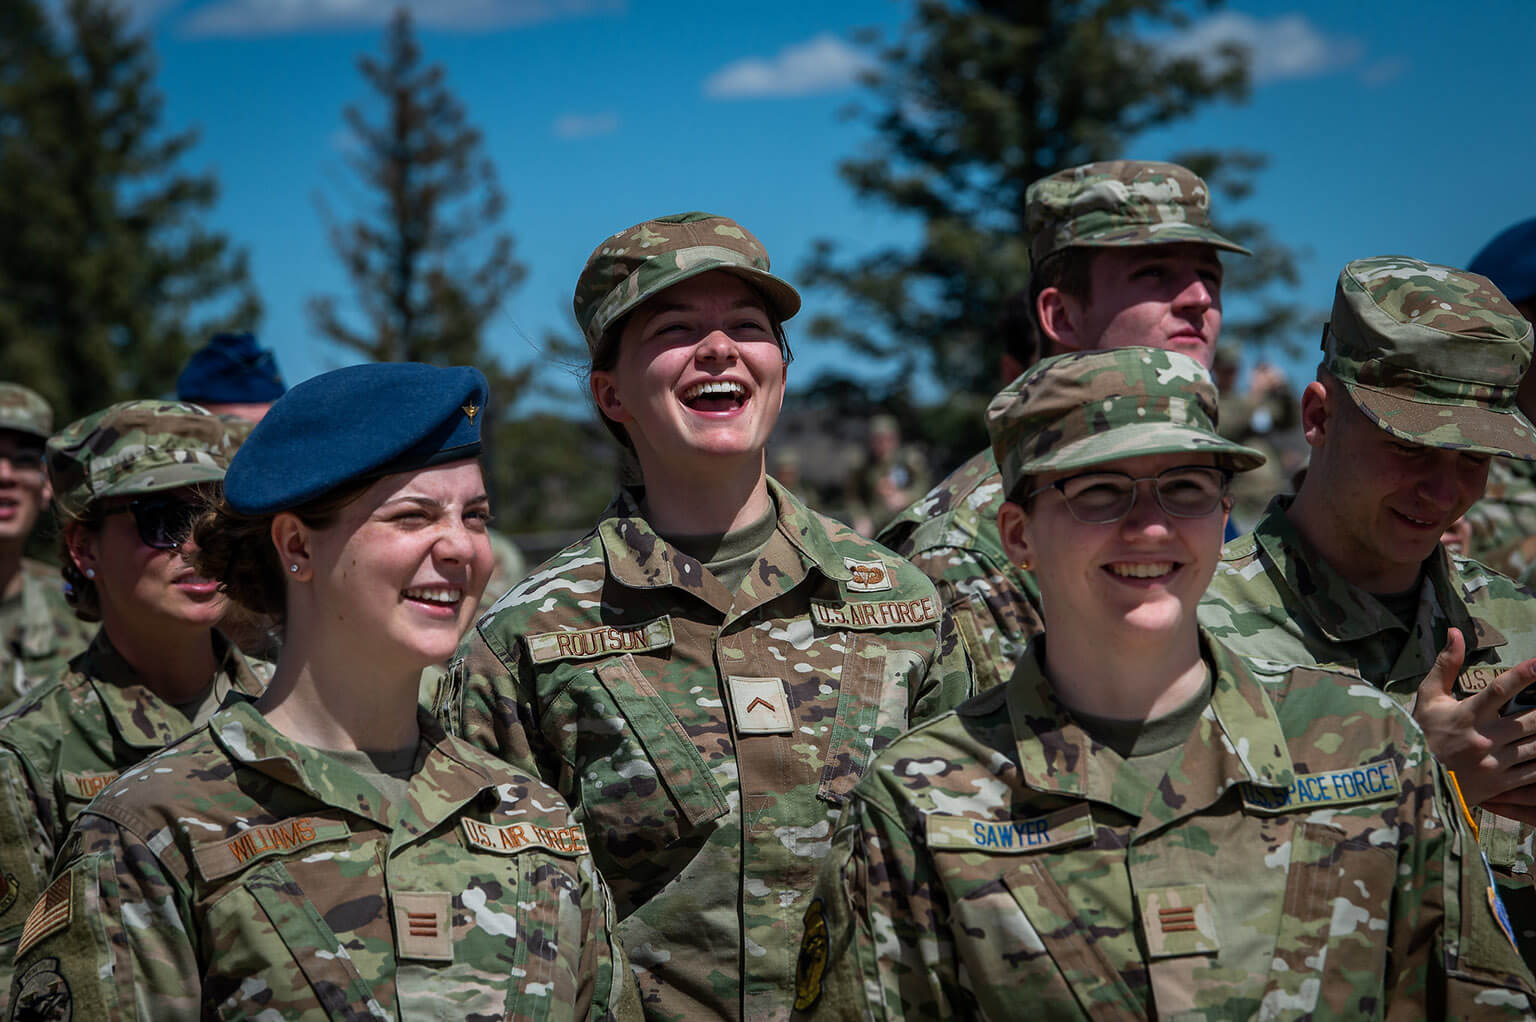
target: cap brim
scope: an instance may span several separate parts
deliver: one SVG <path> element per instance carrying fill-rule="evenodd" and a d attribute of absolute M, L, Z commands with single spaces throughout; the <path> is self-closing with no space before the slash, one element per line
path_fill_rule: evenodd
<path fill-rule="evenodd" d="M 800 294 L 785 281 L 770 273 L 751 267 L 711 260 L 704 260 L 674 275 L 661 291 L 647 293 L 617 307 L 609 315 L 600 334 L 634 310 L 672 287 L 706 273 L 720 271 L 733 274 L 751 284 L 764 294 L 780 322 L 787 321 L 799 312 L 802 304 Z"/>
<path fill-rule="evenodd" d="M 1084 468 L 1129 457 L 1172 453 L 1211 454 L 1236 471 L 1247 471 L 1258 467 L 1267 461 L 1265 454 L 1206 431 L 1168 422 L 1154 422 L 1132 426 L 1123 426 L 1088 436 L 1053 450 L 1045 457 L 1027 461 L 1020 466 L 1021 474 L 1027 475 Z"/>
<path fill-rule="evenodd" d="M 32 425 L 14 421 L 0 420 L 0 431 L 7 431 L 19 433 L 47 440 L 51 434 L 41 430 Z"/>
<path fill-rule="evenodd" d="M 1396 393 L 1346 381 L 1345 386 L 1358 408 L 1381 429 L 1398 438 L 1418 445 L 1536 461 L 1536 426 L 1517 410 L 1502 411 L 1479 405 L 1437 403 L 1411 400 Z"/>
<path fill-rule="evenodd" d="M 200 464 L 177 464 L 159 467 L 131 475 L 98 492 L 93 499 L 160 492 L 207 482 L 222 482 L 226 471 L 215 466 Z"/>
<path fill-rule="evenodd" d="M 1233 242 L 1212 230 L 1192 224 L 1173 222 L 1132 228 L 1119 228 L 1073 239 L 1072 245 L 1098 247 L 1139 246 L 1190 242 L 1208 244 L 1217 248 L 1246 255 L 1253 255 L 1250 250 Z"/>

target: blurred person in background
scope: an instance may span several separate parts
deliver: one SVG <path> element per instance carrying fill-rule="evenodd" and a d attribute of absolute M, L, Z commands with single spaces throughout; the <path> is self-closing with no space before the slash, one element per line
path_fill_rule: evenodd
<path fill-rule="evenodd" d="M 6 706 L 39 681 L 59 671 L 71 657 L 85 648 L 95 628 L 75 617 L 65 598 L 63 583 L 57 568 L 24 556 L 26 546 L 52 496 L 45 470 L 44 444 L 52 429 L 52 410 L 41 395 L 17 383 L 0 383 L 0 707 Z"/>
<path fill-rule="evenodd" d="M 1202 178 L 1176 164 L 1147 161 L 1110 161 L 1069 168 L 1032 183 L 1026 193 L 1031 259 L 1029 291 L 1010 302 L 998 327 L 1006 354 L 1000 365 L 1000 386 L 1024 370 L 1038 354 L 1139 345 L 1182 351 L 1208 367 L 1214 357 L 1222 319 L 1220 251 L 1249 254 L 1211 227 L 1209 190 Z M 1010 562 L 1002 550 L 995 519 L 1006 497 L 991 450 L 982 450 L 895 519 L 878 540 L 911 561 L 934 580 L 967 645 L 978 690 L 1004 682 L 1027 641 L 1043 629 L 1037 589 L 1028 572 Z"/>
<path fill-rule="evenodd" d="M 222 502 L 196 524 L 199 563 L 236 601 L 283 620 L 284 643 L 270 686 L 260 698 L 237 697 L 183 742 L 108 786 L 77 821 L 59 858 L 45 906 L 68 901 L 69 912 L 39 915 L 20 948 L 15 1011 L 146 1020 L 228 1018 L 639 1018 L 633 980 L 608 930 L 613 906 L 565 806 L 546 785 L 445 734 L 415 702 L 420 671 L 448 656 L 477 607 L 492 564 L 486 529 L 490 508 L 478 459 L 486 380 L 472 368 L 383 363 L 338 369 L 300 384 L 274 405 L 231 463 Z M 145 906 L 153 906 L 161 925 L 145 925 Z M 327 458 L 305 457 L 319 443 Z"/>
<path fill-rule="evenodd" d="M 573 306 L 591 353 L 590 389 L 605 426 L 635 455 L 641 482 L 621 491 L 591 532 L 540 566 L 481 619 L 434 704 L 456 733 L 553 783 L 571 804 L 618 904 L 619 926 L 650 1018 L 783 1019 L 790 1011 L 802 913 L 837 812 L 873 753 L 913 723 L 958 703 L 970 688 L 963 651 L 926 577 L 885 549 L 807 507 L 765 473 L 765 449 L 786 393 L 788 347 L 782 324 L 801 307 L 798 292 L 771 271 L 759 239 L 727 217 L 687 212 L 644 222 L 609 237 L 592 253 L 576 284 Z"/>
<path fill-rule="evenodd" d="M 287 389 L 273 352 L 260 346 L 255 335 L 248 332 L 227 332 L 214 334 L 205 346 L 192 354 L 177 380 L 177 400 L 200 405 L 217 415 L 241 419 L 253 424 L 260 421 L 273 402 L 281 397 Z"/>
<path fill-rule="evenodd" d="M 232 446 L 223 421 L 197 405 L 141 400 L 119 403 L 74 422 L 47 441 L 47 470 L 61 533 L 62 570 L 73 612 L 83 621 L 101 621 L 94 638 L 60 673 L 32 688 L 0 721 L 0 772 L 7 795 L 0 804 L 0 960 L 5 967 L 0 989 L 10 990 L 10 963 L 29 908 L 37 901 L 68 828 L 93 797 L 122 772 L 207 721 L 230 692 L 258 694 L 264 686 L 268 665 L 250 662 L 215 630 L 228 603 L 213 579 L 200 575 L 190 561 L 196 550 L 189 537 L 192 520 L 224 477 Z"/>
<path fill-rule="evenodd" d="M 869 419 L 865 447 L 860 464 L 855 467 L 845 499 L 855 530 L 864 536 L 873 536 L 927 488 L 930 477 L 926 459 L 917 447 L 903 443 L 900 425 L 896 417 L 888 414 L 876 414 Z"/>

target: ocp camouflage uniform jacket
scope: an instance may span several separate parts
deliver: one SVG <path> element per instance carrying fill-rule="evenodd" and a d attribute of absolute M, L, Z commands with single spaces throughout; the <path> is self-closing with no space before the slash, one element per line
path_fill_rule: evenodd
<path fill-rule="evenodd" d="M 613 905 L 564 803 L 546 785 L 443 733 L 426 713 L 406 801 L 392 805 L 370 782 L 335 759 L 284 737 L 241 698 L 168 751 L 124 773 L 76 820 L 44 896 L 29 915 L 17 964 L 12 1017 L 76 1018 L 109 1020 L 444 1018 L 551 1019 L 641 1017 L 632 979 L 611 933 Z"/>
<path fill-rule="evenodd" d="M 77 619 L 64 596 L 61 577 L 58 568 L 28 559 L 22 559 L 20 594 L 0 612 L 0 707 L 6 707 L 30 688 L 64 669 L 70 659 L 86 647 L 97 626 Z"/>
<path fill-rule="evenodd" d="M 978 453 L 896 518 L 880 534 L 877 540 L 913 563 L 934 581 L 944 607 L 952 614 L 970 657 L 977 692 L 1005 682 L 1029 639 L 1044 631 L 1038 588 L 1032 575 L 1010 561 L 1002 546 L 996 519 L 1007 495 L 991 449 Z"/>
<path fill-rule="evenodd" d="M 141 684 L 135 671 L 115 649 L 103 631 L 99 631 L 88 648 L 70 661 L 67 671 L 34 688 L 0 720 L 0 885 L 0 1014 L 10 987 L 10 967 L 26 913 L 38 897 L 69 827 L 95 795 L 122 772 L 189 732 L 193 724 L 180 712 Z M 220 653 L 222 681 L 233 691 L 259 695 L 270 676 L 270 664 L 249 660 L 215 633 L 214 641 Z"/>
<path fill-rule="evenodd" d="M 788 1016 L 803 911 L 838 810 L 874 752 L 912 725 L 962 702 L 970 684 L 963 650 L 927 579 L 883 548 L 809 509 L 772 481 L 779 523 L 734 597 L 695 560 L 669 547 L 640 516 L 634 493 L 623 492 L 593 532 L 536 569 L 484 616 L 439 696 L 438 709 L 459 733 L 514 763 L 535 769 L 571 803 L 618 904 L 620 928 L 650 1018 L 760 1018 Z"/>
<path fill-rule="evenodd" d="M 1524 584 L 1531 583 L 1536 570 L 1536 463 L 1506 458 L 1492 458 L 1485 494 L 1465 514 L 1471 533 L 1467 551 L 1469 556 Z"/>
<path fill-rule="evenodd" d="M 1494 676 L 1536 655 L 1536 600 L 1531 592 L 1479 563 L 1438 549 L 1426 562 L 1417 620 L 1411 633 L 1383 603 L 1339 576 L 1293 526 L 1285 513 L 1292 498 L 1278 497 L 1252 532 L 1227 543 L 1199 612 L 1201 624 L 1240 655 L 1293 664 L 1347 664 L 1411 711 L 1420 683 L 1431 668 L 1451 626 L 1459 629 L 1466 640 L 1466 658 L 1455 688 L 1463 695 L 1485 687 Z M 1536 961 L 1536 889 L 1532 885 L 1532 828 L 1478 809 L 1479 839 L 1494 869 L 1528 963 Z"/>
<path fill-rule="evenodd" d="M 1114 1019 L 1253 1018 L 1488 1018 L 1528 1016 L 1533 981 L 1489 906 L 1487 870 L 1447 803 L 1446 781 L 1407 714 L 1358 678 L 1309 669 L 1264 676 L 1215 643 L 1205 643 L 1213 678 L 1212 699 L 1160 781 L 1151 784 L 1110 749 L 1094 742 L 1057 702 L 1030 649 L 1010 682 L 915 730 L 882 752 L 853 794 L 807 916 L 796 1002 L 821 1017 Z"/>

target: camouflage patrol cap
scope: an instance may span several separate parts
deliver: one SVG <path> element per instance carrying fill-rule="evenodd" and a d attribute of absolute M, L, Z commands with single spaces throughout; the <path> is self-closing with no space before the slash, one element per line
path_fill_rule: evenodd
<path fill-rule="evenodd" d="M 1037 266 L 1047 257 L 1070 246 L 1111 247 L 1197 242 L 1244 254 L 1252 253 L 1214 231 L 1209 220 L 1210 192 L 1204 180 L 1181 165 L 1166 162 L 1121 160 L 1092 163 L 1060 171 L 1032 183 L 1026 191 L 1026 226 L 1030 239 L 1032 264 Z"/>
<path fill-rule="evenodd" d="M 52 433 L 52 411 L 46 400 L 39 394 L 27 387 L 13 383 L 0 383 L 0 430 L 11 430 L 46 439 Z"/>
<path fill-rule="evenodd" d="M 1161 349 L 1130 347 L 1067 353 L 1042 360 L 993 398 L 987 410 L 987 424 L 996 461 L 1009 491 L 1025 477 L 1045 472 L 1082 468 L 1127 457 L 1178 452 L 1215 454 L 1220 464 L 1244 472 L 1265 462 L 1264 454 L 1225 439 L 1217 431 L 1217 391 L 1205 367 L 1186 354 Z"/>
<path fill-rule="evenodd" d="M 224 423 L 217 416 L 194 404 L 157 400 L 135 400 L 115 404 L 72 423 L 46 442 L 47 471 L 59 509 L 73 516 L 83 515 L 94 502 L 107 498 L 168 490 L 188 485 L 222 480 L 234 448 Z"/>
<path fill-rule="evenodd" d="M 592 352 L 608 328 L 632 310 L 669 287 L 712 270 L 724 270 L 743 278 L 762 292 L 780 321 L 789 319 L 800 310 L 800 295 L 790 284 L 769 272 L 769 257 L 758 239 L 730 218 L 691 211 L 650 220 L 620 232 L 605 240 L 590 256 L 578 280 L 573 299 L 574 312 Z"/>
<path fill-rule="evenodd" d="M 1536 427 L 1516 408 L 1516 392 L 1532 360 L 1532 328 L 1487 277 L 1402 256 L 1381 256 L 1349 262 L 1340 274 L 1330 320 L 1324 330 L 1322 368 L 1338 378 L 1365 415 L 1391 435 L 1414 444 L 1536 461 Z"/>

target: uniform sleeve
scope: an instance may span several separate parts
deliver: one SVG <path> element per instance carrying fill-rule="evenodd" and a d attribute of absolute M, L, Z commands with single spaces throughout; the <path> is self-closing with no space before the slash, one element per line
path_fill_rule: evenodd
<path fill-rule="evenodd" d="M 926 550 L 912 557 L 913 563 L 935 582 L 942 606 L 952 615 L 971 662 L 976 693 L 1006 682 L 1027 641 L 1044 630 L 1035 599 L 1011 574 L 973 551 L 952 547 Z"/>
<path fill-rule="evenodd" d="M 583 859 L 581 889 L 584 937 L 575 1014 L 595 1022 L 641 1022 L 644 1016 L 635 976 L 631 971 L 625 952 L 615 932 L 616 912 L 611 895 L 591 859 Z"/>
<path fill-rule="evenodd" d="M 190 934 L 196 932 L 189 915 L 184 889 L 165 872 L 157 856 L 133 833 L 89 811 L 79 818 L 65 843 L 48 887 L 28 914 L 19 946 L 11 995 L 10 1018 L 142 1020 L 195 1020 L 201 1017 L 201 973 Z"/>
<path fill-rule="evenodd" d="M 559 771 L 544 770 L 542 741 L 534 724 L 536 708 L 534 680 L 515 643 L 503 646 L 499 639 L 488 640 L 481 630 L 495 625 L 493 620 L 472 631 L 460 648 L 446 679 L 440 684 L 431 709 L 446 731 L 506 762 L 543 778 L 547 783 L 557 783 Z"/>
<path fill-rule="evenodd" d="M 970 661 L 954 620 L 948 612 L 942 612 L 936 628 L 936 650 L 924 676 L 912 691 L 908 725 L 913 726 L 952 709 L 968 698 L 974 691 Z"/>
<path fill-rule="evenodd" d="M 51 829 L 45 822 L 53 818 L 51 800 L 40 796 L 20 757 L 11 749 L 0 746 L 0 1018 L 8 1017 L 9 997 L 16 949 L 26 915 L 41 894 L 52 864 L 54 850 Z"/>
<path fill-rule="evenodd" d="M 934 882 L 933 864 L 921 846 L 915 845 L 892 807 L 868 800 L 868 787 L 862 787 L 843 813 L 829 853 L 820 866 L 814 897 L 806 913 L 797 973 L 795 1008 L 797 1018 L 832 1019 L 934 1019 L 974 1015 L 974 1007 L 960 986 L 954 966 L 957 960 L 943 888 Z"/>
<path fill-rule="evenodd" d="M 1495 893 L 1493 877 L 1463 816 L 1447 775 L 1420 742 L 1411 747 L 1402 769 L 1403 789 L 1398 881 L 1393 893 L 1390 971 L 1385 986 L 1389 999 L 1387 1016 L 1402 1018 L 1531 1018 L 1536 983 L 1519 954 Z"/>

